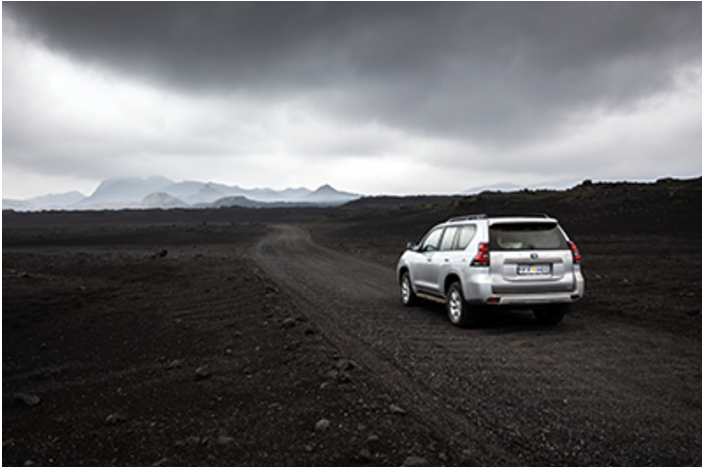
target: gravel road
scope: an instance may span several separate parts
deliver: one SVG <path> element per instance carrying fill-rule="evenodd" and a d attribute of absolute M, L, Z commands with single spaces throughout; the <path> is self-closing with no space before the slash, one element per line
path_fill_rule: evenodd
<path fill-rule="evenodd" d="M 401 306 L 393 268 L 317 245 L 302 227 L 279 226 L 253 250 L 256 262 L 342 352 L 372 372 L 402 406 L 437 432 L 458 444 L 478 465 L 667 466 L 702 466 L 702 343 L 697 339 L 608 318 L 587 308 L 597 304 L 584 301 L 558 327 L 539 326 L 528 312 L 498 316 L 480 328 L 466 330 L 450 326 L 442 306 L 427 304 L 408 310 Z"/>

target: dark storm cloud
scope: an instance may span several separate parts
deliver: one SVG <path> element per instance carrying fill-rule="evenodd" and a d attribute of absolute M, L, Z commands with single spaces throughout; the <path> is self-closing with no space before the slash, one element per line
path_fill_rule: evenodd
<path fill-rule="evenodd" d="M 426 3 L 97 3 L 5 3 L 4 9 L 31 35 L 56 52 L 163 86 L 195 94 L 248 93 L 275 98 L 282 96 L 314 95 L 330 118 L 360 121 L 376 120 L 386 125 L 431 134 L 462 135 L 474 141 L 499 145 L 531 138 L 546 130 L 556 131 L 565 115 L 597 108 L 625 113 L 645 97 L 672 90 L 677 66 L 702 62 L 702 8 L 701 4 L 577 3 L 518 4 Z"/>

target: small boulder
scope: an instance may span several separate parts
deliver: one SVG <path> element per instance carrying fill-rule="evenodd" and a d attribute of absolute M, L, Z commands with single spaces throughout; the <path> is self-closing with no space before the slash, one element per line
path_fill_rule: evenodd
<path fill-rule="evenodd" d="M 320 433 L 327 431 L 330 426 L 330 421 L 326 419 L 320 419 L 315 425 L 315 432 Z"/>
<path fill-rule="evenodd" d="M 198 367 L 195 371 L 195 380 L 198 381 L 208 378 L 211 376 L 211 372 L 209 370 L 206 366 L 200 366 L 202 367 Z"/>
<path fill-rule="evenodd" d="M 179 359 L 175 359 L 170 362 L 169 363 L 166 368 L 167 370 L 171 370 L 183 367 L 184 361 Z"/>
<path fill-rule="evenodd" d="M 393 404 L 390 404 L 389 409 L 392 414 L 396 414 L 403 415 L 407 413 L 405 410 L 397 405 Z"/>
<path fill-rule="evenodd" d="M 118 412 L 108 415 L 104 422 L 109 425 L 115 425 L 121 423 L 123 423 L 127 421 L 127 417 L 123 414 L 122 414 Z"/>
<path fill-rule="evenodd" d="M 30 407 L 33 407 L 37 405 L 41 402 L 41 398 L 37 395 L 22 393 L 18 393 L 14 395 L 14 398 L 19 404 Z"/>
<path fill-rule="evenodd" d="M 285 329 L 289 329 L 293 328 L 296 324 L 296 320 L 294 318 L 290 317 L 283 320 L 282 325 L 283 328 Z"/>

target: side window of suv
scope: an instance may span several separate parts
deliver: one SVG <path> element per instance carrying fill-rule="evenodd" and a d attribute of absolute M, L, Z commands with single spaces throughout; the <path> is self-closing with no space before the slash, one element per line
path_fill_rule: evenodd
<path fill-rule="evenodd" d="M 450 250 L 454 249 L 454 241 L 459 228 L 458 226 L 450 226 L 445 229 L 439 248 L 439 250 L 443 251 Z"/>
<path fill-rule="evenodd" d="M 429 233 L 425 238 L 422 243 L 420 250 L 423 251 L 437 251 L 439 243 L 443 229 L 441 228 L 437 228 Z"/>
<path fill-rule="evenodd" d="M 462 250 L 466 248 L 474 237 L 476 232 L 476 225 L 465 225 L 462 226 L 458 235 L 458 241 L 457 239 L 456 249 Z"/>

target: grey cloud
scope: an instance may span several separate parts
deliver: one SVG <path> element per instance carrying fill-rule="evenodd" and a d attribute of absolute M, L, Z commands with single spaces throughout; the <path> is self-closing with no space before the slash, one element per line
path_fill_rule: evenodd
<path fill-rule="evenodd" d="M 599 106 L 624 113 L 644 97 L 671 89 L 676 67 L 688 63 L 702 63 L 702 8 L 699 4 L 579 3 L 518 4 L 352 3 L 60 3 L 5 3 L 4 14 L 14 17 L 31 36 L 40 38 L 48 47 L 82 62 L 92 63 L 159 84 L 193 93 L 247 92 L 270 98 L 293 95 L 321 98 L 317 106 L 330 109 L 330 117 L 360 121 L 375 119 L 386 125 L 498 145 L 537 137 L 569 114 Z"/>
<path fill-rule="evenodd" d="M 445 186 L 447 177 L 475 175 L 516 182 L 576 177 L 604 178 L 610 173 L 656 178 L 669 167 L 688 173 L 699 173 L 699 114 L 695 109 L 702 80 L 702 5 L 698 3 L 161 3 L 3 3 L 3 147 L 5 168 L 19 172 L 81 176 L 95 181 L 112 175 L 148 175 L 172 167 L 171 178 L 214 172 L 254 180 L 296 180 L 303 176 L 295 167 L 314 167 L 317 184 L 332 182 L 329 173 L 366 183 L 375 167 L 396 167 L 417 174 L 415 180 L 392 178 L 393 188 L 412 191 L 420 179 L 424 187 Z M 675 121 L 662 130 L 650 125 L 641 130 L 642 115 L 654 122 Z M 378 175 L 375 190 L 382 191 L 389 178 Z M 652 134 L 651 141 L 626 140 L 627 132 L 639 138 Z M 650 101 L 662 101 L 661 112 L 650 111 Z M 625 131 L 616 124 L 627 119 Z"/>

